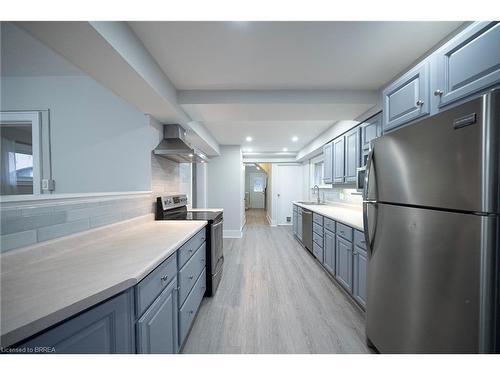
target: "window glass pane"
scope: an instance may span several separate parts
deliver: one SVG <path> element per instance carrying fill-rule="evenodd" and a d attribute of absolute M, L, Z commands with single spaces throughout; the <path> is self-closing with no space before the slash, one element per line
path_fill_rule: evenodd
<path fill-rule="evenodd" d="M 314 185 L 321 185 L 323 181 L 323 162 L 318 162 L 314 164 Z"/>
<path fill-rule="evenodd" d="M 1 161 L 0 169 L 1 175 L 1 195 L 33 194 L 33 164 L 32 141 L 32 131 L 31 124 L 14 124 L 2 123 L 0 128 L 1 142 L 1 153 L 0 157 Z"/>
<path fill-rule="evenodd" d="M 264 190 L 264 178 L 262 177 L 256 177 L 254 178 L 254 182 L 253 191 L 256 192 L 263 192 Z"/>

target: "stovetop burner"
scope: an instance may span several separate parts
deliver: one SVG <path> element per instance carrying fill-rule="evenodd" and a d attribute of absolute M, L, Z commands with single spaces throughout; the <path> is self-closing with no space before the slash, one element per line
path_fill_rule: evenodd
<path fill-rule="evenodd" d="M 222 211 L 203 211 L 201 210 L 191 211 L 186 208 L 187 200 L 186 195 L 179 195 L 175 196 L 158 197 L 157 199 L 156 220 L 202 220 L 207 221 L 210 223 L 216 222 L 222 220 L 223 215 Z"/>

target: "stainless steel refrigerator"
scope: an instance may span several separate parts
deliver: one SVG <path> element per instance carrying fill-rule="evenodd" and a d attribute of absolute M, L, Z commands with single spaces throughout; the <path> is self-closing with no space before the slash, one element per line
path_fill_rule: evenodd
<path fill-rule="evenodd" d="M 500 191 L 499 186 L 500 150 L 500 91 L 497 90 L 433 116 L 385 135 L 375 140 L 368 160 L 363 199 L 365 237 L 368 248 L 366 331 L 368 340 L 382 353 L 459 353 L 498 352 L 499 322 L 499 237 Z"/>

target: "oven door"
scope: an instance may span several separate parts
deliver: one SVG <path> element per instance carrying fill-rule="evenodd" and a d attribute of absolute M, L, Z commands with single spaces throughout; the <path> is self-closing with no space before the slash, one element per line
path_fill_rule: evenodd
<path fill-rule="evenodd" d="M 362 166 L 364 167 L 357 168 L 356 187 L 357 191 L 359 192 L 363 192 L 365 179 L 366 170 L 366 166 Z"/>

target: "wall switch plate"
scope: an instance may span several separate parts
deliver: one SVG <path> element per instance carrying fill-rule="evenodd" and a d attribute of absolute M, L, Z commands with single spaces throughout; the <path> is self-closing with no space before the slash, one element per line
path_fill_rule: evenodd
<path fill-rule="evenodd" d="M 55 190 L 55 180 L 49 179 L 42 179 L 42 190 L 45 191 L 51 191 Z"/>

